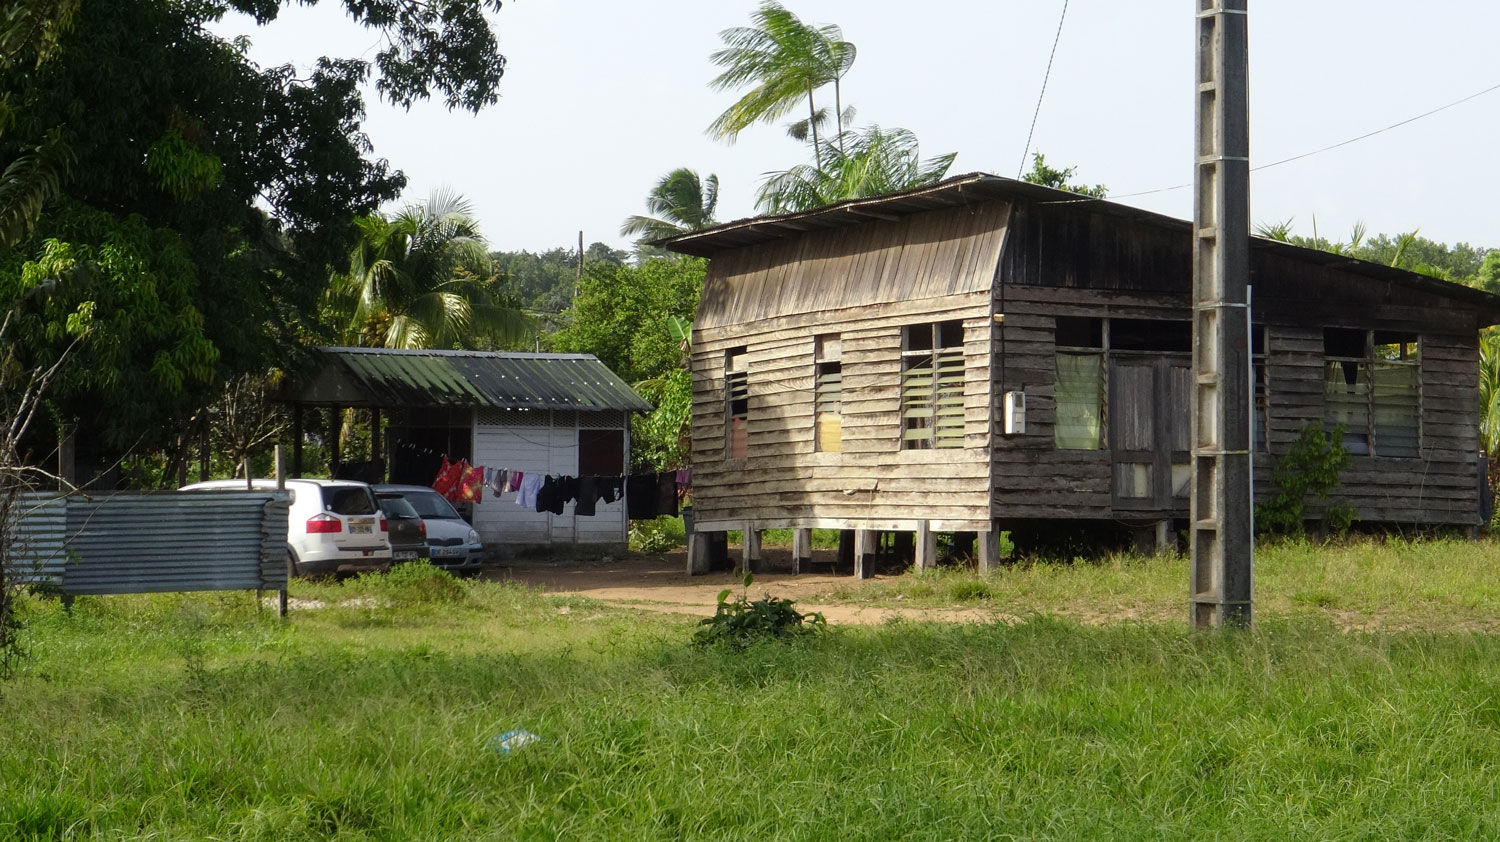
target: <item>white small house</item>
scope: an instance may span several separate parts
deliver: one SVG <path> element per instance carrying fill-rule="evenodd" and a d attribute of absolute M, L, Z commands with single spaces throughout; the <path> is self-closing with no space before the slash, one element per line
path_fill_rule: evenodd
<path fill-rule="evenodd" d="M 427 485 L 433 483 L 444 458 L 491 469 L 565 477 L 615 477 L 629 473 L 629 413 L 651 411 L 651 406 L 593 355 L 344 348 L 319 348 L 319 365 L 303 385 L 290 388 L 284 399 L 293 406 L 298 441 L 309 409 L 318 410 L 331 447 L 332 473 L 342 477 Z M 579 515 L 576 502 L 566 503 L 560 515 L 517 504 L 517 492 L 495 493 L 488 487 L 469 513 L 486 546 L 500 556 L 531 548 L 626 544 L 628 524 L 624 500 L 596 503 L 594 515 Z M 344 461 L 338 447 L 343 409 L 360 409 L 380 435 L 374 436 L 367 462 Z M 301 452 L 294 454 L 294 473 L 300 473 Z"/>

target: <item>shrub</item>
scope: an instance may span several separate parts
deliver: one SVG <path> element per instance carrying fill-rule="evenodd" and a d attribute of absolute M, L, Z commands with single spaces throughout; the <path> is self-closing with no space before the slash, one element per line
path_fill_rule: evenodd
<path fill-rule="evenodd" d="M 686 543 L 686 536 L 681 517 L 660 517 L 652 520 L 632 521 L 628 535 L 629 549 L 636 552 L 649 553 L 667 552 Z"/>
<path fill-rule="evenodd" d="M 366 592 L 385 603 L 396 607 L 418 605 L 462 602 L 467 595 L 463 583 L 446 570 L 435 567 L 425 560 L 396 564 L 387 572 L 363 573 L 351 583 L 354 588 Z"/>
<path fill-rule="evenodd" d="M 1345 427 L 1341 423 L 1330 433 L 1325 433 L 1320 424 L 1311 423 L 1303 427 L 1299 438 L 1277 462 L 1272 473 L 1272 481 L 1278 492 L 1256 508 L 1255 516 L 1258 529 L 1267 533 L 1295 535 L 1302 533 L 1305 517 L 1305 505 L 1308 497 L 1318 500 L 1327 500 L 1330 491 L 1339 485 L 1338 473 L 1352 464 L 1349 453 L 1341 444 Z M 1327 508 L 1326 519 L 1331 530 L 1338 534 L 1346 532 L 1357 514 L 1349 504 L 1338 500 Z"/>
<path fill-rule="evenodd" d="M 768 594 L 758 600 L 750 601 L 747 594 L 754 577 L 747 572 L 744 579 L 745 592 L 731 601 L 732 589 L 726 588 L 718 594 L 716 615 L 702 620 L 693 637 L 695 643 L 706 646 L 718 644 L 737 649 L 743 649 L 762 641 L 794 638 L 818 632 L 827 627 L 822 613 L 812 612 L 804 614 L 793 609 L 793 600 L 773 597 Z"/>

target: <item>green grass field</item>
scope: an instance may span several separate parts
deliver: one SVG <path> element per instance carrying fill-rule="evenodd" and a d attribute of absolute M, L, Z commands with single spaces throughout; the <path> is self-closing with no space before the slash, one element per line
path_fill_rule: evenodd
<path fill-rule="evenodd" d="M 1443 542 L 1322 549 L 1292 544 L 1260 554 L 1260 625 L 1250 633 L 1190 634 L 1181 620 L 1058 620 L 1054 608 L 1081 600 L 1186 607 L 1181 560 L 1028 566 L 984 580 L 954 573 L 879 581 L 865 599 L 999 604 L 1020 620 L 990 624 L 915 624 L 833 629 L 821 637 L 733 653 L 689 646 L 692 622 L 502 585 L 419 577 L 296 586 L 293 596 L 322 601 L 281 622 L 245 594 L 82 598 L 68 617 L 54 601 L 31 602 L 31 661 L 0 692 L 0 839 L 300 840 L 575 839 L 1471 839 L 1500 837 L 1500 638 L 1485 632 L 1496 607 L 1494 545 Z M 489 748 L 492 736 L 519 727 L 541 737 L 507 756 Z"/>

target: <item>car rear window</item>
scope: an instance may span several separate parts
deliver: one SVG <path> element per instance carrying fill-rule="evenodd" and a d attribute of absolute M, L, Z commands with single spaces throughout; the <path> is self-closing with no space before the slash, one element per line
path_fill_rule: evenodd
<path fill-rule="evenodd" d="M 359 515 L 374 514 L 376 510 L 375 503 L 368 489 L 363 487 L 332 487 L 324 486 L 322 492 L 325 510 L 340 515 Z"/>
<path fill-rule="evenodd" d="M 396 494 L 377 494 L 380 507 L 385 514 L 390 517 L 415 519 L 419 517 L 418 513 L 402 495 Z"/>
<path fill-rule="evenodd" d="M 435 492 L 403 492 L 404 497 L 422 518 L 437 519 L 460 519 L 460 516 L 448 501 Z"/>

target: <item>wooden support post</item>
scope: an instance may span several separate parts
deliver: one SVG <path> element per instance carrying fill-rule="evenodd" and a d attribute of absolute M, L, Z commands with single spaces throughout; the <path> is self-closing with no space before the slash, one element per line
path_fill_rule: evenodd
<path fill-rule="evenodd" d="M 301 478 L 303 474 L 304 415 L 303 417 L 304 407 L 300 402 L 293 405 L 293 444 L 292 475 L 297 478 Z"/>
<path fill-rule="evenodd" d="M 253 490 L 253 480 L 249 458 L 242 459 L 241 468 L 244 475 L 247 490 Z"/>
<path fill-rule="evenodd" d="M 688 537 L 687 568 L 687 574 L 691 576 L 707 574 L 710 570 L 710 534 L 696 531 Z"/>
<path fill-rule="evenodd" d="M 835 569 L 838 574 L 847 575 L 853 572 L 855 567 L 855 530 L 845 530 L 839 531 L 839 539 Z"/>
<path fill-rule="evenodd" d="M 1173 555 L 1176 551 L 1176 540 L 1173 528 L 1173 522 L 1170 518 L 1157 521 L 1155 525 L 1155 551 L 1157 555 Z"/>
<path fill-rule="evenodd" d="M 210 422 L 211 416 L 205 415 L 201 422 L 199 445 L 198 481 L 203 482 L 209 480 L 210 472 L 211 426 Z"/>
<path fill-rule="evenodd" d="M 376 482 L 384 482 L 385 478 L 381 428 L 381 410 L 377 407 L 371 407 L 370 412 L 370 467 Z"/>
<path fill-rule="evenodd" d="M 737 571 L 741 576 L 746 572 L 759 572 L 761 557 L 761 533 L 755 527 L 753 522 L 746 521 L 743 527 L 742 534 L 742 556 L 741 563 Z"/>
<path fill-rule="evenodd" d="M 282 444 L 276 444 L 273 451 L 274 457 L 274 468 L 277 491 L 286 491 L 286 467 L 284 450 Z"/>
<path fill-rule="evenodd" d="M 879 538 L 879 532 L 872 530 L 856 530 L 854 542 L 854 578 L 863 579 L 872 578 L 874 574 L 874 559 L 876 546 Z"/>
<path fill-rule="evenodd" d="M 930 528 L 930 522 L 922 519 L 918 524 L 914 539 L 915 545 L 915 568 L 925 571 L 937 567 L 937 552 L 936 535 Z"/>
<path fill-rule="evenodd" d="M 337 407 L 328 407 L 328 444 L 329 474 L 330 478 L 337 478 L 341 464 L 340 446 L 341 432 L 341 414 Z"/>
<path fill-rule="evenodd" d="M 987 575 L 992 573 L 999 567 L 1000 555 L 1001 531 L 992 526 L 991 531 L 978 533 L 977 542 L 977 570 L 982 575 Z"/>
<path fill-rule="evenodd" d="M 60 426 L 57 456 L 57 475 L 60 481 L 58 490 L 66 492 L 77 485 L 78 478 L 76 468 L 76 424 L 68 423 Z"/>
<path fill-rule="evenodd" d="M 812 550 L 812 530 L 808 528 L 800 528 L 793 531 L 793 572 L 797 574 L 810 573 L 813 555 Z"/>

